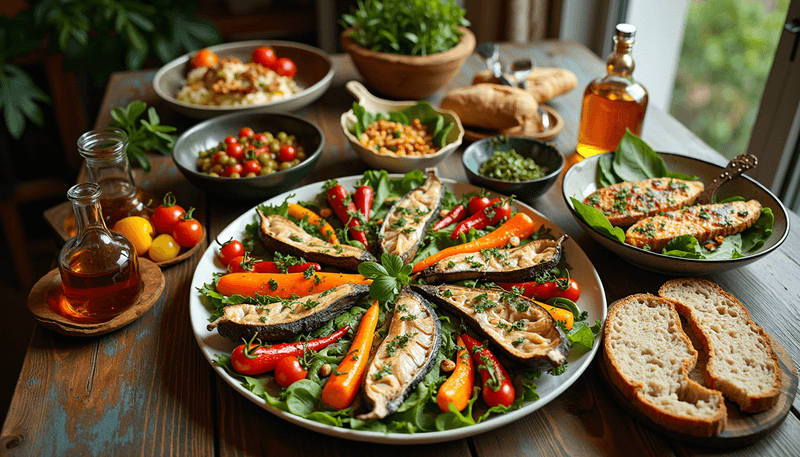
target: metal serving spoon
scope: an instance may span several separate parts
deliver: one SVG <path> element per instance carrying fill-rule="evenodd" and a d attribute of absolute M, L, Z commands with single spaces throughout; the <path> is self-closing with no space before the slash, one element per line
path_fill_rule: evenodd
<path fill-rule="evenodd" d="M 517 83 L 517 87 L 527 90 L 527 77 L 532 73 L 534 65 L 531 59 L 527 58 L 518 60 L 512 63 L 511 68 L 511 73 Z M 537 109 L 541 117 L 543 129 L 545 131 L 549 129 L 550 125 L 550 118 L 548 113 L 540 106 Z"/>
<path fill-rule="evenodd" d="M 501 83 L 501 84 L 513 86 L 512 82 L 508 80 L 504 74 L 503 64 L 499 61 L 499 47 L 496 43 L 490 42 L 483 42 L 476 47 L 476 51 L 483 57 L 487 67 L 492 73 Z"/>
<path fill-rule="evenodd" d="M 737 177 L 747 171 L 757 166 L 757 157 L 749 154 L 743 154 L 737 156 L 729 162 L 723 172 L 708 185 L 696 200 L 700 204 L 707 204 L 711 203 L 713 195 L 725 183 Z"/>

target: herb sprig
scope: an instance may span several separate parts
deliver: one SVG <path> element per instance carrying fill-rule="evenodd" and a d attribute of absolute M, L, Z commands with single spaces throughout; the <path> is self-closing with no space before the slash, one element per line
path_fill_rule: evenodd
<path fill-rule="evenodd" d="M 165 155 L 169 155 L 177 137 L 168 133 L 175 131 L 175 127 L 160 124 L 160 119 L 154 107 L 148 107 L 145 102 L 137 100 L 130 103 L 125 108 L 116 107 L 111 110 L 111 116 L 113 121 L 109 123 L 109 127 L 119 128 L 125 131 L 128 136 L 127 158 L 131 162 L 135 159 L 146 173 L 152 169 L 145 151 L 157 151 Z M 138 119 L 147 110 L 147 119 Z"/>
<path fill-rule="evenodd" d="M 372 283 L 370 287 L 370 295 L 373 299 L 378 300 L 383 303 L 392 302 L 396 299 L 402 287 L 410 283 L 413 265 L 404 265 L 402 260 L 398 255 L 394 254 L 384 253 L 381 257 L 381 263 L 370 261 L 360 263 L 358 269 L 359 273 L 368 279 L 372 279 Z"/>

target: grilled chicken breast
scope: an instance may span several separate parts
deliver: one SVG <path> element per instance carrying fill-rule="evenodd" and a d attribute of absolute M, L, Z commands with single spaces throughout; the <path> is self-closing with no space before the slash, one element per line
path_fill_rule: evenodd
<path fill-rule="evenodd" d="M 732 202 L 719 204 L 697 205 L 643 219 L 627 229 L 625 242 L 634 246 L 642 248 L 648 245 L 651 251 L 661 252 L 665 245 L 674 238 L 681 235 L 693 235 L 700 243 L 718 236 L 726 236 L 741 232 L 752 226 L 761 214 L 761 205 L 756 199 L 745 202 Z"/>
<path fill-rule="evenodd" d="M 619 183 L 614 185 L 599 189 L 585 198 L 584 204 L 594 207 L 605 214 L 610 223 L 615 226 L 627 227 L 635 223 L 642 218 L 651 216 L 661 212 L 672 211 L 693 203 L 704 189 L 703 183 L 696 181 L 688 181 L 671 178 L 652 178 L 644 181 Z"/>

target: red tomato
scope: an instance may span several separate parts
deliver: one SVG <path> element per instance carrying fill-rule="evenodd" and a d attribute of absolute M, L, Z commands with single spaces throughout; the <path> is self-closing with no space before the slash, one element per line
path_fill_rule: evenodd
<path fill-rule="evenodd" d="M 211 67 L 215 66 L 218 62 L 218 57 L 212 52 L 206 49 L 202 49 L 193 56 L 190 64 L 192 68 L 207 67 Z"/>
<path fill-rule="evenodd" d="M 234 173 L 236 173 L 240 175 L 242 174 L 243 168 L 242 164 L 237 164 L 232 166 L 228 166 L 224 168 L 223 174 L 224 176 L 229 177 Z"/>
<path fill-rule="evenodd" d="M 239 137 L 241 138 L 248 137 L 252 137 L 256 134 L 254 132 L 251 128 L 247 127 L 243 127 L 239 132 Z"/>
<path fill-rule="evenodd" d="M 297 68 L 294 62 L 290 58 L 282 57 L 278 58 L 274 65 L 273 70 L 281 76 L 294 77 L 297 72 Z"/>
<path fill-rule="evenodd" d="M 232 239 L 222 244 L 219 250 L 218 257 L 224 266 L 227 267 L 233 259 L 244 255 L 245 250 L 243 245 L 240 241 Z"/>
<path fill-rule="evenodd" d="M 296 155 L 296 150 L 294 146 L 290 145 L 285 145 L 278 151 L 278 157 L 279 161 L 283 162 L 287 162 L 293 160 Z"/>
<path fill-rule="evenodd" d="M 490 221 L 490 225 L 494 225 L 500 222 L 501 220 L 510 218 L 512 212 L 510 204 L 506 200 L 499 206 L 494 209 L 495 215 Z"/>
<path fill-rule="evenodd" d="M 164 197 L 163 204 L 158 206 L 154 211 L 150 218 L 150 221 L 156 232 L 160 234 L 162 233 L 171 234 L 175 226 L 185 212 L 185 210 L 180 206 L 176 204 L 176 199 L 169 191 Z"/>
<path fill-rule="evenodd" d="M 276 382 L 283 387 L 287 387 L 295 382 L 306 378 L 308 372 L 301 365 L 297 357 L 295 356 L 288 356 L 279 361 L 274 372 Z"/>
<path fill-rule="evenodd" d="M 468 205 L 468 209 L 470 214 L 474 214 L 480 211 L 490 204 L 491 200 L 487 197 L 475 196 L 470 199 Z"/>
<path fill-rule="evenodd" d="M 180 246 L 189 248 L 194 246 L 199 243 L 202 238 L 203 232 L 202 224 L 191 216 L 195 208 L 191 207 L 181 218 L 175 226 L 172 233 L 173 237 Z"/>
<path fill-rule="evenodd" d="M 259 142 L 263 144 L 266 144 L 268 141 L 267 137 L 265 134 L 261 133 L 257 134 L 253 137 L 254 142 Z"/>
<path fill-rule="evenodd" d="M 515 397 L 515 393 L 511 383 L 509 382 L 502 382 L 498 391 L 494 391 L 489 385 L 484 386 L 482 393 L 483 398 L 487 405 L 491 407 L 501 405 L 510 406 L 514 401 Z"/>
<path fill-rule="evenodd" d="M 238 161 L 241 161 L 244 157 L 244 147 L 240 144 L 229 144 L 226 149 L 227 156 L 234 158 Z"/>
<path fill-rule="evenodd" d="M 254 173 L 258 174 L 262 170 L 262 166 L 257 160 L 253 159 L 254 160 L 249 160 L 245 162 L 243 166 L 243 170 L 245 174 Z"/>
<path fill-rule="evenodd" d="M 273 68 L 277 60 L 277 56 L 274 51 L 270 48 L 266 46 L 257 47 L 253 52 L 252 58 L 253 62 L 260 64 L 268 68 Z"/>
<path fill-rule="evenodd" d="M 236 144 L 238 143 L 238 139 L 236 137 L 232 136 L 229 136 L 225 138 L 224 142 L 228 145 L 232 144 Z"/>

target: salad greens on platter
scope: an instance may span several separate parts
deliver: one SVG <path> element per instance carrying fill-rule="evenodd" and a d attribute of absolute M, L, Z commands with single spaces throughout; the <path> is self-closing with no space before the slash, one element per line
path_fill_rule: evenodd
<path fill-rule="evenodd" d="M 667 170 L 665 162 L 646 142 L 627 130 L 615 152 L 601 155 L 598 160 L 595 179 L 598 189 L 626 181 L 641 181 L 653 178 L 663 177 L 697 181 L 698 177 Z M 725 241 L 714 251 L 706 249 L 693 235 L 681 235 L 668 242 L 660 254 L 691 259 L 719 260 L 740 258 L 760 248 L 773 233 L 774 217 L 771 208 L 763 207 L 761 214 L 753 226 L 742 232 L 725 237 Z M 574 209 L 581 219 L 592 228 L 607 237 L 621 243 L 625 242 L 625 232 L 622 228 L 613 226 L 601 211 L 580 201 L 574 197 L 570 197 Z M 744 201 L 742 197 L 736 196 L 717 202 Z"/>
<path fill-rule="evenodd" d="M 284 388 L 277 385 L 271 374 L 251 376 L 235 372 L 229 354 L 216 354 L 216 363 L 245 388 L 274 408 L 321 424 L 364 431 L 405 434 L 450 430 L 481 423 L 492 416 L 516 410 L 538 399 L 537 382 L 543 376 L 559 376 L 569 370 L 567 363 L 544 374 L 533 369 L 509 367 L 517 395 L 510 407 L 501 405 L 489 407 L 482 399 L 476 386 L 466 408 L 460 412 L 451 405 L 449 412 L 442 412 L 436 404 L 437 391 L 450 374 L 440 368 L 442 360 L 453 360 L 459 349 L 455 339 L 467 330 L 460 320 L 434 305 L 442 329 L 442 342 L 433 367 L 394 413 L 382 419 L 361 420 L 356 417 L 361 406 L 359 398 L 349 407 L 338 411 L 321 403 L 322 390 L 327 378 L 320 370 L 325 366 L 333 370 L 343 361 L 354 338 L 362 318 L 374 300 L 380 302 L 374 349 L 388 333 L 394 301 L 403 285 L 420 283 L 411 276 L 411 266 L 442 249 L 474 240 L 495 230 L 497 226 L 488 226 L 482 229 L 473 228 L 452 240 L 451 235 L 458 224 L 454 223 L 440 230 L 428 232 L 414 259 L 406 265 L 395 254 L 384 254 L 376 261 L 364 262 L 359 265 L 359 272 L 372 281 L 369 293 L 348 310 L 313 331 L 299 335 L 285 342 L 307 341 L 328 336 L 347 325 L 351 328 L 343 337 L 320 351 L 306 351 L 307 377 Z M 369 219 L 358 213 L 370 245 L 377 240 L 379 224 L 394 203 L 408 192 L 422 184 L 426 178 L 422 170 L 415 170 L 400 177 L 391 177 L 385 170 L 371 170 L 364 173 L 358 184 L 370 186 L 375 192 Z M 560 322 L 559 326 L 566 336 L 575 357 L 591 351 L 601 327 L 601 321 L 589 322 L 587 311 L 580 311 L 574 302 L 554 306 L 573 309 L 574 323 L 570 329 Z M 224 274 L 216 273 L 198 291 L 212 321 L 221 315 L 225 306 L 246 303 L 265 304 L 283 300 L 276 297 L 257 295 L 253 299 L 239 295 L 226 296 L 217 291 L 216 284 Z M 299 264 L 305 260 L 267 251 L 258 240 L 258 216 L 254 216 L 253 222 L 246 227 L 243 241 L 247 250 L 257 255 L 271 257 L 284 263 Z M 266 215 L 275 214 L 288 218 L 312 235 L 323 238 L 318 225 L 290 216 L 289 202 L 295 198 L 291 194 L 281 204 L 257 206 Z M 468 202 L 479 193 L 468 193 L 458 196 L 447 188 L 442 205 L 442 214 Z M 544 282 L 567 276 L 571 267 L 562 256 L 560 264 L 535 279 Z M 328 219 L 341 243 L 359 246 L 359 242 L 350 238 L 348 231 L 333 215 Z M 320 209 L 326 206 L 326 196 L 323 190 L 315 200 L 295 202 L 320 214 Z M 539 238 L 554 239 L 549 228 L 541 227 L 528 240 L 520 240 L 521 245 Z M 470 287 L 491 288 L 494 284 L 479 280 L 467 280 L 456 284 Z"/>
<path fill-rule="evenodd" d="M 454 127 L 454 122 L 448 122 L 442 114 L 438 113 L 434 107 L 428 102 L 423 100 L 397 111 L 393 111 L 386 113 L 370 113 L 361 105 L 354 101 L 352 110 L 357 122 L 350 126 L 349 130 L 356 138 L 360 138 L 361 134 L 365 131 L 370 124 L 380 120 L 386 120 L 398 123 L 404 125 L 410 125 L 414 119 L 419 119 L 421 124 L 428 126 L 433 138 L 433 144 L 439 147 L 444 147 L 447 143 L 447 136 Z"/>

